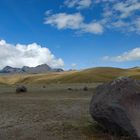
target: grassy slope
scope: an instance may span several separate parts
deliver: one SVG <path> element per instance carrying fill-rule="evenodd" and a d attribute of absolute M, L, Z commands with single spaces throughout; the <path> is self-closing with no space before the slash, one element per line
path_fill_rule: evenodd
<path fill-rule="evenodd" d="M 106 67 L 97 67 L 99 68 L 94 68 L 88 69 L 81 71 L 75 71 L 56 73 L 36 74 L 29 74 L 19 75 L 1 76 L 0 79 L 0 84 L 17 84 L 21 83 L 28 84 L 37 84 L 57 83 L 85 83 L 100 82 L 104 82 L 109 81 L 121 76 L 131 76 L 137 79 L 140 79 L 140 70 L 139 68 L 129 69 L 125 69 Z"/>

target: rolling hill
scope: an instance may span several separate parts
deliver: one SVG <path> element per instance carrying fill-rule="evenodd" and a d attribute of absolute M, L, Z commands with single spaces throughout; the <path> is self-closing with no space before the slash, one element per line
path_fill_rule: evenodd
<path fill-rule="evenodd" d="M 65 71 L 60 73 L 60 72 L 45 73 L 39 74 L 16 74 L 0 76 L 0 84 L 7 84 L 11 85 L 18 84 L 40 84 L 63 83 L 87 83 L 100 82 L 104 82 L 109 81 L 121 76 L 130 76 L 136 79 L 140 80 L 140 68 L 122 69 L 118 68 L 106 67 L 96 67 L 98 68 L 94 68 L 78 71 Z"/>

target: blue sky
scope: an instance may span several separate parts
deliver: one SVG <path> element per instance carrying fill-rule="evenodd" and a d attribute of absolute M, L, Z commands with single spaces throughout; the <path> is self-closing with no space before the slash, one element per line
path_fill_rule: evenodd
<path fill-rule="evenodd" d="M 34 66 L 39 64 L 46 63 L 53 67 L 63 67 L 67 69 L 75 68 L 80 69 L 91 67 L 103 66 L 124 67 L 129 67 L 140 66 L 140 0 L 127 0 L 123 1 L 109 0 L 0 0 L 0 40 L 0 69 L 6 65 L 9 65 L 17 67 L 22 67 L 23 65 Z"/>

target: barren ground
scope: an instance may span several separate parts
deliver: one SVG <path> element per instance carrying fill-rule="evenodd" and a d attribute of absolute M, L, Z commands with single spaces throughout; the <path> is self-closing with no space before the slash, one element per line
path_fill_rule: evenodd
<path fill-rule="evenodd" d="M 97 84 L 65 84 L 61 85 L 46 85 L 46 88 L 43 88 L 43 85 L 28 86 L 28 93 L 16 94 L 15 91 L 15 87 L 0 86 L 0 140 L 111 140 L 112 137 L 97 131 L 94 127 L 95 123 L 90 116 L 89 111 L 89 106 L 90 100 L 94 92 L 94 89 Z M 87 85 L 89 89 L 88 91 L 83 91 L 83 86 Z M 74 90 L 68 90 L 68 88 L 72 88 Z"/>

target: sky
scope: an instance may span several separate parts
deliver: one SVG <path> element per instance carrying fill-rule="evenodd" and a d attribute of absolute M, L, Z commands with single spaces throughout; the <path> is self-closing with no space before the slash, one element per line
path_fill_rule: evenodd
<path fill-rule="evenodd" d="M 93 67 L 105 66 L 126 68 L 140 66 L 140 0 L 0 0 L 0 69 L 8 65 L 14 67 L 31 66 L 31 67 L 46 63 L 47 64 L 54 68 L 75 69 L 83 69 Z"/>

